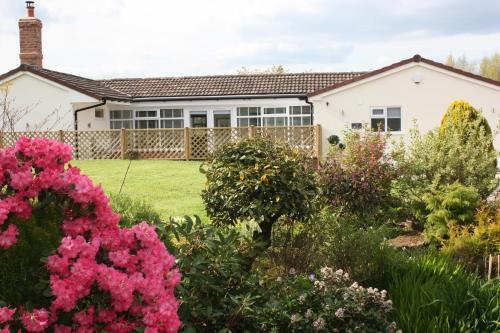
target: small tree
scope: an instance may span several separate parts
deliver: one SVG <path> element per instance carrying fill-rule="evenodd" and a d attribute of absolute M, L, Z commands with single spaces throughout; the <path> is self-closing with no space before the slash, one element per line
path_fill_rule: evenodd
<path fill-rule="evenodd" d="M 213 156 L 202 168 L 206 174 L 207 180 L 207 188 L 201 193 L 207 213 L 214 223 L 218 225 L 233 225 L 242 220 L 256 220 L 262 232 L 254 234 L 254 239 L 263 241 L 270 246 L 272 226 L 281 216 L 287 216 L 293 219 L 302 220 L 309 218 L 313 208 L 313 203 L 317 190 L 314 172 L 308 165 L 307 161 L 303 154 L 297 149 L 281 143 L 275 143 L 265 138 L 258 138 L 244 140 L 227 144 L 217 151 Z"/>
<path fill-rule="evenodd" d="M 458 131 L 463 136 L 463 140 L 467 140 L 466 135 L 477 135 L 477 131 L 483 130 L 486 136 L 492 136 L 492 131 L 487 121 L 478 110 L 477 110 L 469 103 L 463 100 L 456 100 L 451 103 L 441 121 L 440 132 L 441 134 L 445 135 L 448 128 Z"/>

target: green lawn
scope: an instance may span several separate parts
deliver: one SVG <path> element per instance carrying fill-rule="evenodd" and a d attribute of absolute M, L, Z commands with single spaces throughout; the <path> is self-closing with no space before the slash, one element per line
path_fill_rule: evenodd
<path fill-rule="evenodd" d="M 133 198 L 138 198 L 148 201 L 165 219 L 170 216 L 199 215 L 203 220 L 207 220 L 200 194 L 205 184 L 205 176 L 198 171 L 201 162 L 185 161 L 153 160 L 134 160 L 131 164 L 122 192 Z M 101 184 L 107 194 L 118 193 L 129 162 L 125 160 L 87 160 L 83 161 L 73 161 L 72 164 L 80 168 L 82 172 L 90 177 L 95 184 Z"/>

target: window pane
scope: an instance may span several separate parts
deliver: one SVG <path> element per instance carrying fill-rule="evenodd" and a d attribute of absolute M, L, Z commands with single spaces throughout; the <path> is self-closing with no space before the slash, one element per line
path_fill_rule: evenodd
<path fill-rule="evenodd" d="M 117 126 L 117 122 L 113 121 L 111 122 L 110 123 L 110 129 L 119 129 L 115 126 Z"/>
<path fill-rule="evenodd" d="M 172 122 L 174 121 L 170 120 L 161 120 L 160 124 L 161 126 L 161 128 L 172 128 Z"/>
<path fill-rule="evenodd" d="M 371 120 L 371 129 L 375 131 L 382 130 L 380 131 L 385 131 L 385 119 L 383 118 L 374 118 L 372 119 Z"/>
<path fill-rule="evenodd" d="M 401 119 L 399 118 L 388 118 L 387 121 L 388 130 L 391 131 L 401 131 Z"/>
<path fill-rule="evenodd" d="M 258 118 L 249 118 L 249 125 L 254 126 L 260 126 L 260 120 L 262 119 Z"/>
<path fill-rule="evenodd" d="M 387 117 L 390 118 L 400 118 L 401 116 L 401 109 L 399 108 L 388 108 L 387 111 Z"/>
<path fill-rule="evenodd" d="M 309 106 L 303 106 L 302 109 L 302 114 L 311 114 L 311 107 Z"/>
<path fill-rule="evenodd" d="M 126 111 L 122 111 L 122 118 L 125 119 L 131 119 L 133 118 L 133 114 L 132 110 L 124 110 Z"/>
<path fill-rule="evenodd" d="M 292 106 L 291 109 L 291 114 L 301 114 L 301 106 Z"/>
<path fill-rule="evenodd" d="M 181 109 L 175 109 L 173 113 L 173 117 L 178 118 L 182 118 L 183 116 L 183 110 Z"/>
<path fill-rule="evenodd" d="M 158 128 L 158 120 L 149 120 L 148 123 L 148 128 Z"/>
<path fill-rule="evenodd" d="M 292 117 L 291 120 L 293 126 L 299 126 L 301 125 L 301 121 L 302 117 Z"/>
<path fill-rule="evenodd" d="M 286 118 L 284 117 L 278 117 L 276 118 L 275 119 L 275 126 L 286 126 L 287 124 Z"/>
<path fill-rule="evenodd" d="M 260 108 L 256 107 L 250 107 L 249 110 L 249 115 L 253 116 L 256 115 L 260 115 Z"/>
<path fill-rule="evenodd" d="M 138 129 L 143 129 L 147 128 L 147 121 L 141 120 L 136 120 L 135 123 L 135 128 Z"/>
<path fill-rule="evenodd" d="M 275 109 L 275 113 L 280 114 L 286 114 L 286 108 L 284 107 L 280 107 Z"/>
<path fill-rule="evenodd" d="M 372 109 L 372 115 L 375 116 L 383 116 L 384 114 L 384 109 Z"/>
<path fill-rule="evenodd" d="M 131 129 L 132 127 L 133 121 L 131 120 L 125 120 L 127 121 L 122 121 L 121 127 L 128 129 Z"/>
<path fill-rule="evenodd" d="M 184 126 L 184 120 L 182 119 L 177 119 L 173 121 L 174 128 L 183 128 Z"/>
<path fill-rule="evenodd" d="M 273 108 L 264 108 L 264 114 L 273 114 L 275 113 L 275 109 Z"/>
<path fill-rule="evenodd" d="M 248 125 L 248 119 L 246 118 L 240 118 L 242 119 L 238 119 L 238 126 L 241 127 L 247 127 Z"/>
<path fill-rule="evenodd" d="M 238 116 L 248 116 L 248 108 L 246 107 L 242 107 L 238 108 Z"/>
<path fill-rule="evenodd" d="M 264 126 L 275 126 L 275 118 L 264 118 Z"/>
<path fill-rule="evenodd" d="M 231 125 L 231 118 L 230 114 L 215 114 L 214 117 L 214 127 L 230 127 Z"/>
<path fill-rule="evenodd" d="M 148 111 L 147 115 L 149 116 L 147 117 L 156 117 L 157 115 L 156 111 Z"/>
<path fill-rule="evenodd" d="M 170 109 L 162 109 L 161 111 L 160 109 L 160 114 L 161 118 L 172 118 L 172 110 Z"/>
<path fill-rule="evenodd" d="M 311 117 L 309 116 L 305 116 L 307 117 L 302 117 L 302 124 L 305 126 L 311 125 Z"/>
<path fill-rule="evenodd" d="M 110 118 L 113 119 L 121 119 L 121 111 L 112 110 L 114 111 L 110 111 Z"/>

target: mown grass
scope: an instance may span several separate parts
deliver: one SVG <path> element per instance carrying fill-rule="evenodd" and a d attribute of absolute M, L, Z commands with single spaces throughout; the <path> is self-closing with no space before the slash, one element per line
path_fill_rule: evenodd
<path fill-rule="evenodd" d="M 152 160 L 133 160 L 131 164 L 122 192 L 132 198 L 144 200 L 148 202 L 160 213 L 162 218 L 166 219 L 171 216 L 198 215 L 203 220 L 207 220 L 200 194 L 205 184 L 205 176 L 199 172 L 200 162 L 186 161 Z M 79 167 L 83 173 L 89 176 L 95 184 L 101 184 L 105 192 L 109 195 L 118 193 L 129 163 L 127 160 L 86 160 L 84 161 L 72 161 L 73 165 Z"/>

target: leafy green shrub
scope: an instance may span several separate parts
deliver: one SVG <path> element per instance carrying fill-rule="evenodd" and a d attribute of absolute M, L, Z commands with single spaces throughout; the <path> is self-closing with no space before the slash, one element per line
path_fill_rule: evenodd
<path fill-rule="evenodd" d="M 60 243 L 62 238 L 60 227 L 63 212 L 55 195 L 46 194 L 44 198 L 33 205 L 31 217 L 27 220 L 23 220 L 13 217 L 9 220 L 19 229 L 18 241 L 6 251 L 0 251 L 0 275 L 2 283 L 0 289 L 0 307 L 6 304 L 10 305 L 25 304 L 32 307 L 48 307 L 52 301 L 49 284 L 49 272 L 44 268 L 48 256 L 53 255 Z"/>
<path fill-rule="evenodd" d="M 475 187 L 483 200 L 498 186 L 498 181 L 495 177 L 497 172 L 496 161 L 497 154 L 492 148 L 492 136 L 486 126 L 481 125 L 481 118 L 476 121 L 465 126 L 457 126 L 454 122 L 444 121 L 440 129 L 433 130 L 424 135 L 420 134 L 415 127 L 411 132 L 411 144 L 406 148 L 400 146 L 399 153 L 394 155 L 402 175 L 394 182 L 393 192 L 405 208 L 411 212 L 419 221 L 425 220 L 426 215 L 424 194 L 429 193 L 433 190 L 438 190 L 442 187 L 457 182 L 463 185 Z"/>
<path fill-rule="evenodd" d="M 182 302 L 178 312 L 184 325 L 184 332 L 218 332 L 225 329 L 229 332 L 242 332 L 245 328 L 253 326 L 251 317 L 255 303 L 259 301 L 261 290 L 258 277 L 250 269 L 255 256 L 261 252 L 260 245 L 255 243 L 251 237 L 246 237 L 234 228 L 221 229 L 208 224 L 202 224 L 198 218 L 193 220 L 187 216 L 183 222 L 172 222 L 171 228 L 179 244 L 175 253 L 182 276 L 182 283 L 177 289 L 177 295 Z"/>
<path fill-rule="evenodd" d="M 480 201 L 479 195 L 477 191 L 474 187 L 467 187 L 455 182 L 455 184 L 444 186 L 439 190 L 435 190 L 423 196 L 426 203 L 426 208 L 429 212 L 425 226 L 425 232 L 427 239 L 441 241 L 449 238 L 449 229 L 455 227 L 474 224 L 474 214 L 479 205 Z"/>
<path fill-rule="evenodd" d="M 462 265 L 458 265 L 446 258 L 431 254 L 421 257 L 415 258 L 402 268 L 393 270 L 393 274 L 388 291 L 390 296 L 394 303 L 394 319 L 403 332 L 420 333 L 459 333 L 472 332 L 491 333 L 500 331 L 500 280 L 485 282 L 475 275 L 468 272 Z"/>
<path fill-rule="evenodd" d="M 455 259 L 465 264 L 474 270 L 484 273 L 486 273 L 483 260 L 490 255 L 496 255 L 500 254 L 500 209 L 494 205 L 488 204 L 482 204 L 480 208 L 476 211 L 475 218 L 475 225 L 463 226 L 455 226 L 449 229 L 450 238 L 444 245 L 443 252 L 451 256 Z"/>
<path fill-rule="evenodd" d="M 206 173 L 207 181 L 207 186 L 202 195 L 208 215 L 216 225 L 234 225 L 237 221 L 254 219 L 262 230 L 262 234 L 255 234 L 257 238 L 269 244 L 273 225 L 280 217 L 285 216 L 299 220 L 308 218 L 313 210 L 313 203 L 317 190 L 314 171 L 308 167 L 307 160 L 300 151 L 285 144 L 275 143 L 270 140 L 261 138 L 243 140 L 225 145 L 214 154 L 210 161 L 205 164 L 202 169 Z"/>
<path fill-rule="evenodd" d="M 340 139 L 339 136 L 335 135 L 330 135 L 327 139 L 328 143 L 331 145 L 335 145 L 335 146 L 339 144 L 340 143 Z"/>
<path fill-rule="evenodd" d="M 398 171 L 388 153 L 388 139 L 383 133 L 366 130 L 362 132 L 356 131 L 348 131 L 345 139 L 346 149 L 332 149 L 330 154 L 321 168 L 320 175 L 320 186 L 325 199 L 333 208 L 341 208 L 352 214 L 359 215 L 370 215 L 377 212 L 388 204 L 391 197 L 391 183 L 398 176 Z"/>
<path fill-rule="evenodd" d="M 120 223 L 121 226 L 129 227 L 145 221 L 151 224 L 158 225 L 160 224 L 161 220 L 160 214 L 147 202 L 143 200 L 134 199 L 124 194 L 112 194 L 110 197 L 110 203 L 116 213 L 121 214 Z"/>
<path fill-rule="evenodd" d="M 371 227 L 365 228 L 366 220 L 359 221 L 359 219 L 351 215 L 340 215 L 327 210 L 310 219 L 307 224 L 297 223 L 293 225 L 287 225 L 287 221 L 280 221 L 283 225 L 276 229 L 273 236 L 273 245 L 268 251 L 267 261 L 262 259 L 260 264 L 269 269 L 268 274 L 275 276 L 282 274 L 292 268 L 299 273 L 305 273 L 316 270 L 325 265 L 342 269 L 350 274 L 354 280 L 362 284 L 381 288 L 386 287 L 386 282 L 391 273 L 391 269 L 402 261 L 406 260 L 406 254 L 386 244 L 385 240 L 395 236 L 398 230 L 385 226 L 375 228 Z"/>
<path fill-rule="evenodd" d="M 253 331 L 273 332 L 396 332 L 396 324 L 388 322 L 388 314 L 392 309 L 392 302 L 386 298 L 387 293 L 373 288 L 366 289 L 350 279 L 348 274 L 340 270 L 335 271 L 328 267 L 323 267 L 319 274 L 297 275 L 292 271 L 285 276 L 269 283 L 269 300 L 261 312 L 256 315 L 259 326 Z"/>

